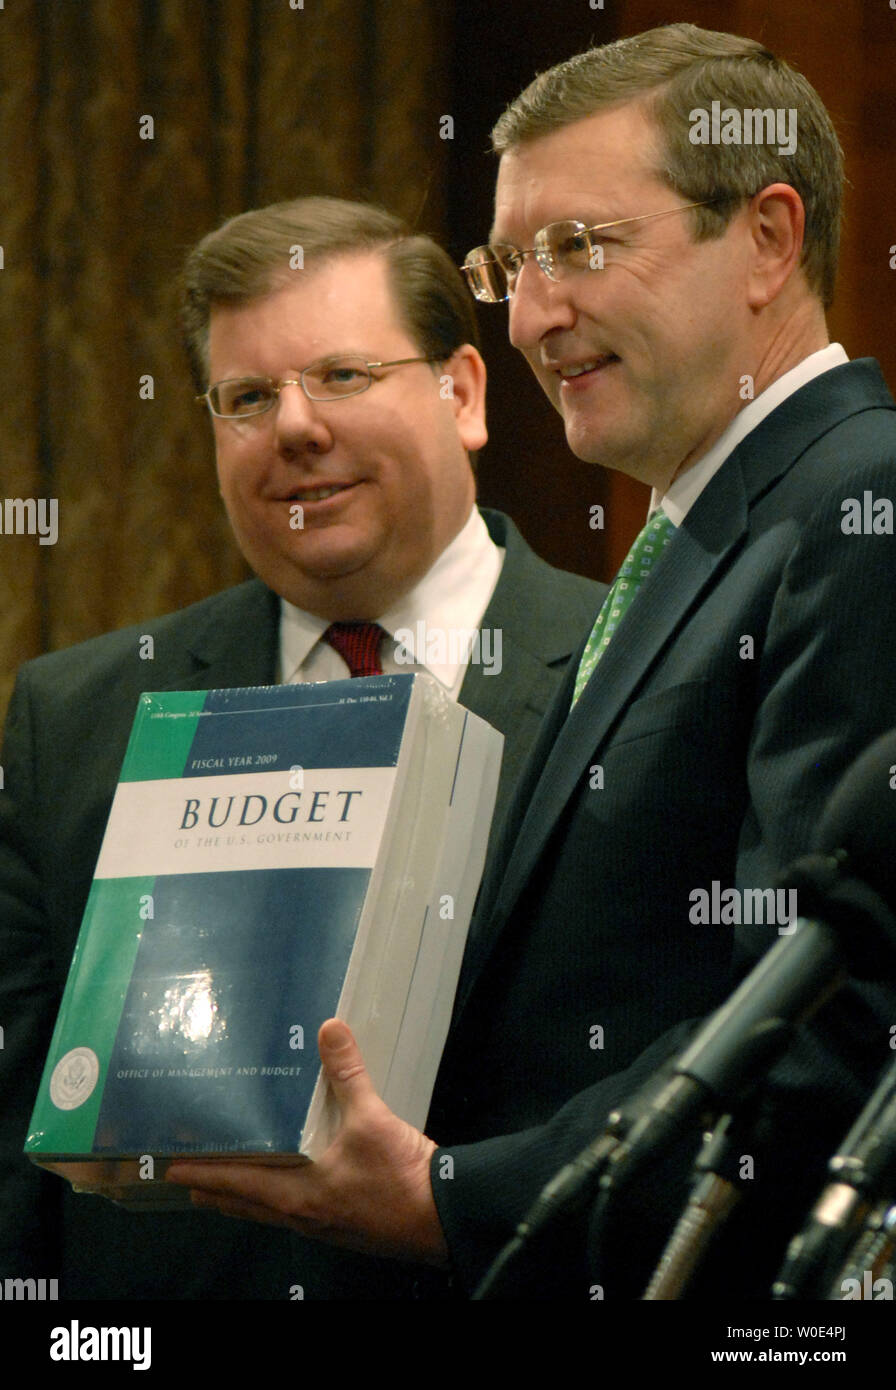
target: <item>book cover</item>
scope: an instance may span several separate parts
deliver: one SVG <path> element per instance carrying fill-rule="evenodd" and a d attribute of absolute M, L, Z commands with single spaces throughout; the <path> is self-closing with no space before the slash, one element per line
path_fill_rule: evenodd
<path fill-rule="evenodd" d="M 316 1035 L 322 1021 L 337 1014 L 354 1028 L 375 1084 L 422 1125 L 447 1027 L 469 917 L 481 871 L 500 758 L 501 735 L 449 700 L 428 676 L 402 675 L 318 684 L 219 691 L 147 693 L 140 700 L 32 1120 L 26 1151 L 33 1160 L 64 1173 L 78 1186 L 141 1203 L 181 1196 L 140 1176 L 161 1176 L 154 1160 L 185 1154 L 283 1159 L 315 1156 L 331 1140 L 335 1118 L 320 1079 Z"/>

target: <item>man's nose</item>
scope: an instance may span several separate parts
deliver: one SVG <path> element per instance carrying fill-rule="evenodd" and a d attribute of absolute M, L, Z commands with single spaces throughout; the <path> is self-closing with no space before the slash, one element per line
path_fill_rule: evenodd
<path fill-rule="evenodd" d="M 276 438 L 279 450 L 288 453 L 295 453 L 310 448 L 315 452 L 324 452 L 332 447 L 333 440 L 326 412 L 327 403 L 310 400 L 298 381 L 289 380 L 282 383 L 274 408 Z"/>
<path fill-rule="evenodd" d="M 571 295 L 572 278 L 554 281 L 543 272 L 533 258 L 525 260 L 517 275 L 514 292 L 509 301 L 509 314 L 508 327 L 510 340 L 514 347 L 525 350 L 537 347 L 544 337 L 553 330 L 566 330 L 575 326 L 576 314 Z"/>

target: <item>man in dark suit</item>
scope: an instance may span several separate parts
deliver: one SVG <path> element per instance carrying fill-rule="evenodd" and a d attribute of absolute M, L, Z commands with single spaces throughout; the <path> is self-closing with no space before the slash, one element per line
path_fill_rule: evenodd
<path fill-rule="evenodd" d="M 286 1235 L 272 1245 L 268 1233 L 236 1227 L 214 1214 L 137 1217 L 96 1198 L 80 1197 L 21 1158 L 23 1140 L 139 694 L 144 689 L 198 689 L 348 677 L 353 656 L 329 645 L 334 629 L 356 633 L 360 619 L 378 624 L 368 658 L 387 671 L 429 670 L 449 691 L 505 734 L 499 814 L 554 692 L 602 597 L 602 587 L 544 564 L 500 512 L 478 512 L 469 453 L 485 444 L 484 378 L 471 303 L 456 268 L 437 246 L 378 209 L 329 199 L 305 199 L 243 215 L 203 239 L 186 268 L 186 328 L 196 382 L 212 410 L 220 487 L 241 549 L 260 577 L 178 612 L 39 659 L 23 667 L 11 705 L 3 752 L 4 786 L 0 804 L 0 900 L 4 1178 L 0 1216 L 0 1277 L 59 1278 L 62 1297 L 264 1297 L 369 1294 L 371 1273 Z M 424 643 L 414 651 L 421 623 L 429 633 L 487 634 L 478 646 Z M 388 1270 L 374 1275 L 381 1293 Z"/>
<path fill-rule="evenodd" d="M 806 81 L 754 42 L 678 24 L 584 53 L 542 76 L 504 113 L 492 137 L 501 158 L 491 239 L 467 258 L 468 277 L 480 299 L 509 299 L 509 333 L 561 415 L 574 452 L 652 484 L 652 517 L 545 722 L 484 883 L 426 1137 L 395 1121 L 372 1093 L 351 1035 L 335 1022 L 321 1029 L 322 1054 L 343 1106 L 344 1132 L 316 1169 L 292 1176 L 184 1165 L 177 1177 L 230 1212 L 312 1231 L 331 1214 L 340 1234 L 450 1269 L 469 1293 L 550 1176 L 602 1130 L 609 1110 L 648 1076 L 790 923 L 772 918 L 737 928 L 734 913 L 708 918 L 696 905 L 716 887 L 744 902 L 807 848 L 833 788 L 855 757 L 896 719 L 896 641 L 890 600 L 896 575 L 892 523 L 855 526 L 857 505 L 895 496 L 896 410 L 876 364 L 829 344 L 825 321 L 836 267 L 842 178 L 839 145 L 823 106 Z M 766 1293 L 787 1239 L 815 1194 L 825 1163 L 890 1054 L 893 990 L 849 989 L 804 1027 L 768 1086 L 768 1121 L 779 1145 L 770 1163 L 759 1152 L 745 1238 L 725 1273 L 725 1296 Z M 585 1257 L 585 1224 L 564 1231 L 523 1291 L 534 1297 L 640 1294 L 685 1191 L 679 1163 L 638 1185 L 616 1236 Z M 709 113 L 721 106 L 741 115 L 740 139 L 714 137 Z M 765 138 L 744 142 L 745 121 L 766 116 Z"/>

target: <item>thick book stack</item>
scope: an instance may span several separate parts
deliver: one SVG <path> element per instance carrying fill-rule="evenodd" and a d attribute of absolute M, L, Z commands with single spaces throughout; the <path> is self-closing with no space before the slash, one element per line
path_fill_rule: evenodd
<path fill-rule="evenodd" d="M 422 1128 L 448 1026 L 469 921 L 483 867 L 504 738 L 484 722 L 450 700 L 428 675 L 397 675 L 311 685 L 143 694 L 139 704 L 27 1139 L 30 1159 L 69 1178 L 77 1190 L 102 1193 L 135 1208 L 183 1205 L 187 1194 L 159 1180 L 173 1156 L 227 1157 L 270 1162 L 305 1161 L 319 1156 L 334 1136 L 339 1117 L 320 1071 L 316 1035 L 324 1019 L 338 1015 L 353 1028 L 377 1091 L 397 1114 Z"/>

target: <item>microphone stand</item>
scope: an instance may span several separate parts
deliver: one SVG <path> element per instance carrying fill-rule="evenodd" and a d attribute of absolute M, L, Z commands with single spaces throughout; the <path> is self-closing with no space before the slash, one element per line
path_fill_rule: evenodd
<path fill-rule="evenodd" d="M 828 1166 L 830 1178 L 802 1231 L 791 1240 L 783 1267 L 772 1289 L 775 1300 L 825 1296 L 825 1292 L 878 1198 L 882 1188 L 889 1196 L 896 1179 L 896 1059 L 886 1067 L 870 1098 Z"/>
<path fill-rule="evenodd" d="M 793 863 L 782 883 L 800 891 L 803 909 L 794 934 L 782 939 L 766 953 L 729 999 L 703 1025 L 685 1049 L 609 1116 L 605 1131 L 548 1183 L 474 1293 L 474 1300 L 497 1298 L 510 1269 L 538 1244 L 555 1221 L 579 1214 L 598 1188 L 592 1219 L 592 1240 L 606 1227 L 613 1197 L 643 1173 L 676 1140 L 697 1125 L 704 1128 L 728 1110 L 751 1099 L 771 1067 L 790 1046 L 796 1026 L 811 1018 L 846 982 L 851 971 L 860 978 L 877 978 L 882 957 L 891 970 L 896 941 L 896 920 L 877 891 L 848 872 L 849 855 L 840 850 L 810 855 Z M 702 1194 L 713 1193 L 712 1208 L 720 1206 L 719 1189 L 710 1183 Z M 806 920 L 806 908 L 817 920 Z"/>
<path fill-rule="evenodd" d="M 793 863 L 783 883 L 799 887 L 802 911 L 794 934 L 783 938 L 766 953 L 725 1004 L 704 1024 L 673 1065 L 670 1079 L 657 1095 L 634 1099 L 635 1122 L 617 1131 L 620 1141 L 606 1158 L 592 1220 L 592 1244 L 608 1220 L 612 1198 L 650 1167 L 675 1138 L 697 1122 L 713 1121 L 721 1114 L 752 1100 L 767 1074 L 792 1043 L 796 1027 L 810 1019 L 846 982 L 851 969 L 859 978 L 868 978 L 871 967 L 879 976 L 882 959 L 891 974 L 896 946 L 896 919 L 876 890 L 846 872 L 846 856 L 838 852 L 832 855 L 813 854 Z M 814 920 L 804 918 L 806 907 Z"/>
<path fill-rule="evenodd" d="M 705 1137 L 704 1145 L 696 1160 L 692 1194 L 672 1233 L 643 1296 L 643 1301 L 679 1300 L 684 1296 L 711 1245 L 745 1194 L 744 1181 L 737 1171 L 746 1147 L 756 1148 L 750 1134 L 751 1127 L 729 1113 L 722 1117 L 712 1132 Z"/>
<path fill-rule="evenodd" d="M 866 1287 L 874 1285 L 878 1278 L 890 1277 L 891 1286 L 893 1282 L 893 1261 L 896 1254 L 896 1206 L 886 1202 L 877 1207 L 868 1218 L 865 1229 L 856 1242 L 848 1259 L 830 1286 L 827 1296 L 830 1301 L 845 1301 L 847 1297 L 845 1287 L 848 1282 L 857 1284 L 862 1290 L 862 1298 L 866 1298 Z"/>
<path fill-rule="evenodd" d="M 655 1162 L 679 1136 L 696 1126 L 704 1128 L 732 1106 L 749 1100 L 767 1073 L 791 1043 L 796 1025 L 810 1018 L 849 978 L 848 962 L 863 965 L 873 955 L 878 970 L 882 945 L 891 956 L 896 940 L 896 922 L 874 889 L 844 873 L 842 855 L 810 855 L 794 863 L 785 879 L 818 909 L 818 922 L 800 918 L 794 934 L 780 939 L 762 958 L 722 1007 L 702 1026 L 681 1054 L 667 1063 L 627 1101 L 610 1112 L 604 1132 L 553 1178 L 527 1213 L 475 1291 L 474 1300 L 497 1298 L 510 1269 L 531 1253 L 555 1221 L 580 1214 L 597 1189 L 592 1224 L 592 1241 L 608 1221 L 612 1199 Z"/>

